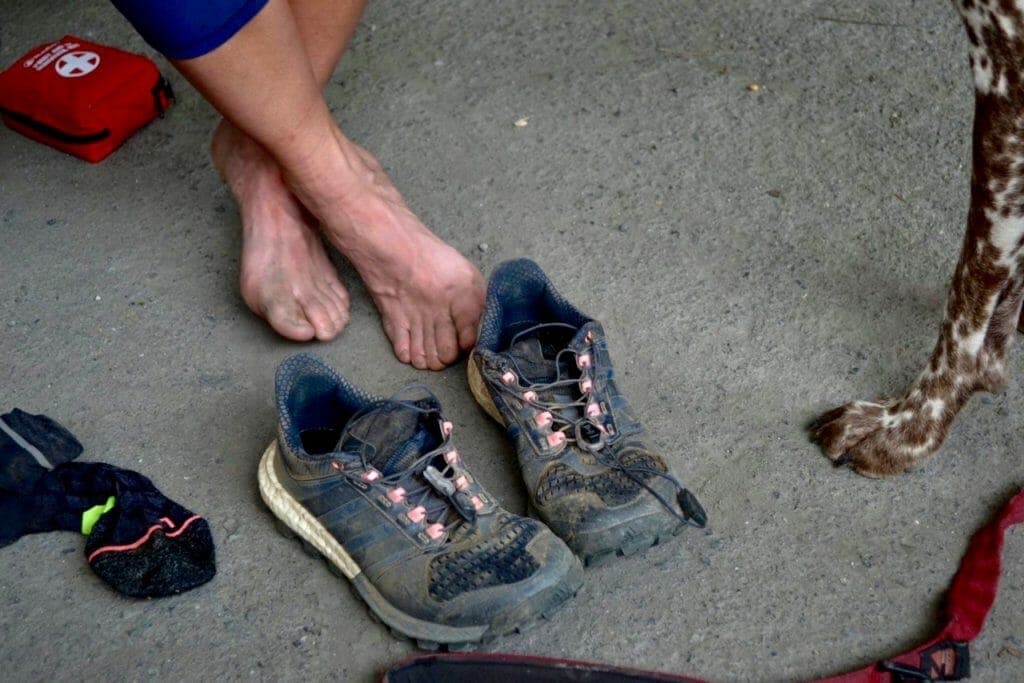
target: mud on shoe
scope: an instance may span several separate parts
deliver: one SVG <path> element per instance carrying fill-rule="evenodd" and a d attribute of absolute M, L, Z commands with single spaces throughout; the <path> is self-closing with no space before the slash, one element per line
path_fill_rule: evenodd
<path fill-rule="evenodd" d="M 507 513 L 471 474 L 452 441 L 453 425 L 444 418 L 437 398 L 423 386 L 408 387 L 389 399 L 373 398 L 351 384 L 318 358 L 303 353 L 283 361 L 276 375 L 276 401 L 279 414 L 278 437 L 263 454 L 258 473 L 261 496 L 288 535 L 295 534 L 324 557 L 336 572 L 346 576 L 377 618 L 397 633 L 415 640 L 420 647 L 463 646 L 515 631 L 537 618 L 549 615 L 576 593 L 582 582 L 582 566 L 566 545 L 539 522 Z"/>
<path fill-rule="evenodd" d="M 707 516 L 694 495 L 671 473 L 664 459 L 644 445 L 644 429 L 615 384 L 613 367 L 602 326 L 571 305 L 556 290 L 536 262 L 523 259 L 502 263 L 491 277 L 476 347 L 469 358 L 468 374 L 471 392 L 487 413 L 505 427 L 516 448 L 533 511 L 589 565 L 618 554 L 629 555 L 673 537 L 687 525 L 704 527 Z"/>

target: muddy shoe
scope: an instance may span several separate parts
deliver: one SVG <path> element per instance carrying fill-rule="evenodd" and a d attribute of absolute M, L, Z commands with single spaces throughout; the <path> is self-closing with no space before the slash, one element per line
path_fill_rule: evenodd
<path fill-rule="evenodd" d="M 471 392 L 487 413 L 505 427 L 518 452 L 519 463 L 535 512 L 588 564 L 619 554 L 628 555 L 672 537 L 688 524 L 703 528 L 707 517 L 695 497 L 671 474 L 664 460 L 643 444 L 644 429 L 615 385 L 613 368 L 601 324 L 583 314 L 561 296 L 535 262 L 523 259 L 501 264 L 491 277 L 477 344 L 470 358 L 468 370 Z"/>
<path fill-rule="evenodd" d="M 288 531 L 296 534 L 348 579 L 375 615 L 395 632 L 413 639 L 422 647 L 463 646 L 514 631 L 539 617 L 549 615 L 576 593 L 582 582 L 582 567 L 565 544 L 537 521 L 516 516 L 502 509 L 472 476 L 452 442 L 452 424 L 443 418 L 438 400 L 425 387 L 409 387 L 390 399 L 374 399 L 346 381 L 318 358 L 303 354 L 289 358 L 278 368 L 276 396 L 279 419 L 278 439 L 265 451 L 258 472 L 262 498 Z"/>

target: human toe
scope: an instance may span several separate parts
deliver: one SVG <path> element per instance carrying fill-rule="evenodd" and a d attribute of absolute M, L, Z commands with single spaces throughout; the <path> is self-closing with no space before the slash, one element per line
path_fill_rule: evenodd
<path fill-rule="evenodd" d="M 425 321 L 424 330 L 424 346 L 427 368 L 434 371 L 438 371 L 443 369 L 448 365 L 440 357 L 437 346 L 437 342 L 435 326 L 429 321 Z"/>
<path fill-rule="evenodd" d="M 317 331 L 307 318 L 301 308 L 296 304 L 289 304 L 281 302 L 272 302 L 268 305 L 264 305 L 253 311 L 266 320 L 277 333 L 286 338 L 296 341 L 308 341 L 316 336 Z"/>
<path fill-rule="evenodd" d="M 428 369 L 429 365 L 423 324 L 417 320 L 417 324 L 410 325 L 410 362 L 415 368 L 423 370 Z"/>
<path fill-rule="evenodd" d="M 438 360 L 445 367 L 455 362 L 459 356 L 460 348 L 456 329 L 450 319 L 440 319 L 434 323 L 434 336 Z"/>
<path fill-rule="evenodd" d="M 348 293 L 344 286 L 339 282 L 335 280 L 329 280 L 326 284 L 326 288 L 333 296 L 336 306 L 342 317 L 343 322 L 347 323 L 350 316 L 350 298 Z"/>
<path fill-rule="evenodd" d="M 409 326 L 402 320 L 396 320 L 386 316 L 383 323 L 384 330 L 392 344 L 395 355 L 403 363 L 411 363 L 411 337 Z"/>
<path fill-rule="evenodd" d="M 317 286 L 316 294 L 321 304 L 326 311 L 331 323 L 335 335 L 341 332 L 347 321 L 346 316 L 347 312 L 339 301 L 337 296 L 330 286 L 323 282 L 319 282 Z"/>
<path fill-rule="evenodd" d="M 328 309 L 320 299 L 316 298 L 311 298 L 303 302 L 302 307 L 306 317 L 312 325 L 315 331 L 316 338 L 321 341 L 328 341 L 334 338 L 340 330 L 332 318 Z"/>
<path fill-rule="evenodd" d="M 483 287 L 478 288 L 470 288 L 463 297 L 454 301 L 451 307 L 451 323 L 456 331 L 458 346 L 461 351 L 469 351 L 476 342 L 478 324 L 483 310 L 485 293 Z"/>

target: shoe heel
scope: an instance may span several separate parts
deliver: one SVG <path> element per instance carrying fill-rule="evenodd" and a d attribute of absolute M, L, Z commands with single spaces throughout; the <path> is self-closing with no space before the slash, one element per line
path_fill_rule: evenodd
<path fill-rule="evenodd" d="M 475 351 L 471 353 L 467 363 L 467 378 L 471 393 L 476 401 L 490 417 L 503 426 L 505 426 L 505 423 L 487 388 L 486 383 L 479 369 L 476 353 Z"/>

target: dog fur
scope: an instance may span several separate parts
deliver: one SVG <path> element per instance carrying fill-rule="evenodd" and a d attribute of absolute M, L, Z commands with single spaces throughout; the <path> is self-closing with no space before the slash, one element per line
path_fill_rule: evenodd
<path fill-rule="evenodd" d="M 1024 63 L 1024 0 L 953 0 L 966 28 L 975 94 L 970 205 L 962 250 L 951 284 L 939 337 L 926 367 L 902 397 L 873 401 L 853 401 L 822 414 L 811 427 L 813 436 L 833 463 L 849 466 L 867 477 L 899 474 L 937 452 L 957 414 L 975 392 L 1000 390 L 1007 382 L 1007 355 L 1014 339 L 1024 297 Z"/>

